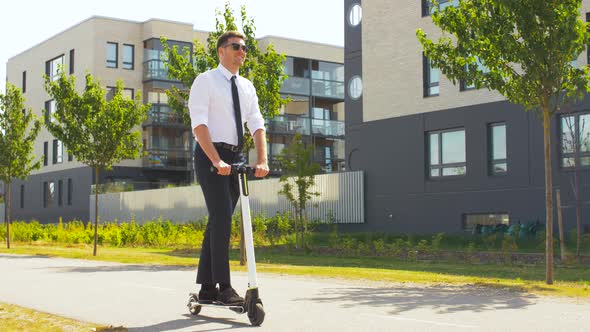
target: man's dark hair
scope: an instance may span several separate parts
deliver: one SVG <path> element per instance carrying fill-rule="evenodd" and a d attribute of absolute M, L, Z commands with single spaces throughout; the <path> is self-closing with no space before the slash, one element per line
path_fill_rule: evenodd
<path fill-rule="evenodd" d="M 245 35 L 237 31 L 228 31 L 224 33 L 218 38 L 217 45 L 217 49 L 225 45 L 228 39 L 235 37 L 241 38 L 242 40 L 246 39 Z"/>

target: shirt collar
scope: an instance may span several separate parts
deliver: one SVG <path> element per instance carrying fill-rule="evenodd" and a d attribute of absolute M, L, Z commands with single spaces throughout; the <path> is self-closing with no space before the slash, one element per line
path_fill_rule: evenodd
<path fill-rule="evenodd" d="M 222 74 L 227 80 L 231 80 L 231 77 L 234 76 L 230 71 L 226 68 L 220 63 L 219 63 L 218 67 L 217 67 Z M 235 76 L 238 77 L 239 77 L 239 70 L 238 72 Z"/>

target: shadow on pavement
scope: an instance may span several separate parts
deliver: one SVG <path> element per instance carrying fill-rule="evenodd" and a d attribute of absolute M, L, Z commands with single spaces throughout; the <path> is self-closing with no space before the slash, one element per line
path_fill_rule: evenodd
<path fill-rule="evenodd" d="M 179 319 L 167 322 L 165 322 L 153 325 L 138 327 L 132 327 L 128 328 L 128 332 L 148 332 L 170 331 L 189 328 L 192 327 L 199 327 L 199 331 L 213 331 L 231 329 L 242 327 L 250 327 L 251 325 L 243 322 L 239 322 L 232 319 L 223 318 L 223 319 L 205 316 L 201 315 L 197 316 L 184 315 L 187 319 Z M 209 323 L 224 324 L 228 326 L 224 328 L 217 327 L 210 329 L 203 329 L 204 325 Z"/>
<path fill-rule="evenodd" d="M 391 309 L 390 313 L 394 314 L 424 308 L 430 308 L 441 314 L 465 311 L 472 312 L 481 312 L 506 309 L 519 309 L 532 305 L 537 297 L 528 293 L 486 287 L 462 286 L 421 287 L 401 286 L 400 287 L 374 288 L 327 288 L 312 298 L 299 298 L 294 301 L 310 301 L 322 303 L 342 303 L 340 307 L 349 308 L 362 306 L 375 307 L 386 307 Z"/>
<path fill-rule="evenodd" d="M 196 269 L 196 267 L 179 266 L 169 265 L 151 265 L 129 264 L 124 264 L 120 265 L 77 266 L 67 266 L 45 267 L 42 269 L 47 270 L 52 270 L 57 273 L 84 273 L 107 272 L 125 272 L 134 271 L 151 272 L 174 271 L 191 271 Z"/>

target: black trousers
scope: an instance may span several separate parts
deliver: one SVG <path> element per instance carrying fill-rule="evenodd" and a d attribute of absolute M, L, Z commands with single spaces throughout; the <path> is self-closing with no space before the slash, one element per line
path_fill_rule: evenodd
<path fill-rule="evenodd" d="M 211 171 L 212 164 L 198 143 L 195 149 L 195 168 L 198 181 L 203 192 L 209 216 L 203 240 L 196 282 L 198 284 L 230 283 L 229 256 L 229 241 L 231 233 L 231 222 L 233 213 L 239 198 L 239 187 L 237 173 L 229 176 L 222 176 Z M 235 152 L 222 148 L 216 148 L 223 161 L 229 164 L 244 162 L 244 158 L 241 152 Z"/>

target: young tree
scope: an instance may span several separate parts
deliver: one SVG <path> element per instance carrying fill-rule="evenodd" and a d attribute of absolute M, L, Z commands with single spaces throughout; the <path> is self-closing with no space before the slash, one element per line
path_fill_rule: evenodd
<path fill-rule="evenodd" d="M 217 66 L 219 62 L 216 45 L 218 39 L 224 32 L 232 30 L 239 31 L 230 2 L 226 2 L 224 12 L 216 11 L 216 29 L 208 35 L 206 47 L 200 41 L 194 40 L 192 56 L 188 48 L 183 49 L 181 55 L 176 46 L 169 48 L 166 38 L 160 38 L 164 49 L 164 59 L 169 77 L 180 80 L 187 89 L 179 89 L 175 87 L 167 91 L 169 106 L 182 117 L 185 124 L 190 126 L 190 119 L 187 104 L 190 88 L 194 80 L 199 74 Z M 245 43 L 249 48 L 243 65 L 240 69 L 240 75 L 250 79 L 256 89 L 259 100 L 259 105 L 264 118 L 270 119 L 277 115 L 281 107 L 287 103 L 289 99 L 281 98 L 280 91 L 283 80 L 287 77 L 284 73 L 283 68 L 284 55 L 276 53 L 272 44 L 268 46 L 267 50 L 263 53 L 258 46 L 258 42 L 255 37 L 254 19 L 247 17 L 245 6 L 241 6 L 241 29 L 246 37 Z M 245 145 L 247 149 L 252 146 L 252 138 L 248 135 Z"/>
<path fill-rule="evenodd" d="M 41 121 L 35 117 L 31 109 L 25 109 L 24 99 L 19 89 L 9 83 L 6 86 L 6 95 L 0 94 L 0 180 L 4 183 L 5 189 L 6 203 L 5 207 L 6 211 L 6 240 L 7 248 L 10 249 L 10 216 L 11 194 L 11 182 L 13 178 L 25 180 L 32 171 L 40 168 L 41 164 L 40 160 L 35 161 L 35 156 L 33 153 L 35 140 L 41 128 Z"/>
<path fill-rule="evenodd" d="M 57 110 L 49 115 L 45 109 L 46 127 L 56 138 L 63 142 L 69 152 L 79 161 L 93 168 L 95 173 L 95 204 L 94 243 L 93 256 L 97 255 L 98 203 L 98 195 L 100 180 L 100 172 L 104 170 L 110 170 L 114 164 L 124 159 L 134 159 L 138 157 L 142 148 L 141 135 L 137 127 L 144 121 L 149 105 L 141 104 L 141 93 L 137 93 L 134 100 L 122 97 L 123 83 L 118 81 L 111 100 L 107 101 L 105 97 L 105 90 L 101 87 L 100 82 L 95 80 L 91 74 L 86 74 L 86 82 L 84 90 L 81 95 L 75 90 L 75 76 L 66 77 L 66 73 L 62 72 L 57 80 L 51 81 L 45 76 L 45 88 L 49 94 L 56 102 Z"/>
<path fill-rule="evenodd" d="M 451 6 L 439 10 L 435 0 L 432 21 L 443 31 L 443 36 L 436 42 L 432 41 L 421 28 L 416 33 L 426 56 L 454 83 L 462 79 L 467 84 L 474 84 L 476 88 L 485 88 L 498 91 L 511 102 L 522 105 L 527 110 L 538 110 L 543 121 L 546 211 L 546 284 L 553 284 L 553 208 L 550 125 L 552 116 L 558 111 L 566 100 L 581 98 L 588 89 L 588 67 L 578 68 L 571 63 L 586 47 L 590 38 L 586 25 L 580 18 L 581 0 L 525 0 L 521 1 L 505 0 L 461 0 L 456 8 Z"/>
<path fill-rule="evenodd" d="M 315 175 L 319 173 L 321 169 L 320 165 L 313 162 L 313 156 L 314 146 L 305 147 L 300 134 L 296 134 L 289 146 L 283 149 L 279 155 L 278 159 L 284 174 L 280 177 L 280 181 L 283 185 L 279 193 L 285 196 L 295 209 L 295 231 L 300 230 L 301 234 L 301 245 L 305 249 L 305 238 L 304 236 L 307 231 L 307 221 L 305 217 L 305 211 L 307 203 L 315 196 L 321 194 L 310 189 L 315 183 Z"/>

